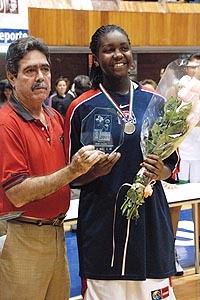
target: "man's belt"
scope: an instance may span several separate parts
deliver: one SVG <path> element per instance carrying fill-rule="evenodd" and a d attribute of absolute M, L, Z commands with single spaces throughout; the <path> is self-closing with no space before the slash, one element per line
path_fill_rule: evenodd
<path fill-rule="evenodd" d="M 51 219 L 46 219 L 42 218 L 38 219 L 33 217 L 20 217 L 13 220 L 8 221 L 14 223 L 18 222 L 23 223 L 27 223 L 36 225 L 40 226 L 45 225 L 60 226 L 64 223 L 65 215 L 66 214 L 61 214 L 63 215 L 59 215 L 57 218 Z"/>

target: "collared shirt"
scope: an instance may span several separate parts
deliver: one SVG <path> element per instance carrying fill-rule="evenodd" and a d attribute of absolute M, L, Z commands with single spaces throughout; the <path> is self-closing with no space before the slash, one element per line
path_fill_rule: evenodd
<path fill-rule="evenodd" d="M 0 110 L 0 135 L 1 139 L 0 156 L 0 179 L 1 183 L 0 190 L 0 209 L 5 212 L 18 210 L 25 211 L 25 215 L 40 218 L 53 218 L 62 213 L 66 213 L 69 206 L 70 195 L 68 185 L 51 195 L 39 200 L 31 202 L 17 209 L 6 197 L 5 191 L 18 184 L 29 177 L 48 175 L 64 167 L 66 164 L 63 146 L 63 119 L 55 110 L 43 104 L 44 113 L 48 124 L 47 128 L 43 125 L 39 119 L 35 119 L 12 95 L 12 99 Z"/>

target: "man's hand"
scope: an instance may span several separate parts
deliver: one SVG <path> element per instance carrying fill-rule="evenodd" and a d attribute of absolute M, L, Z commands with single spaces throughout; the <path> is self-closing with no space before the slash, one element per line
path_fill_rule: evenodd
<path fill-rule="evenodd" d="M 57 171 L 47 175 L 30 177 L 6 191 L 6 194 L 9 199 L 16 207 L 20 207 L 27 203 L 44 198 L 60 189 L 82 175 L 83 174 L 88 172 L 94 164 L 96 164 L 103 156 L 107 156 L 102 151 L 95 150 L 94 146 L 85 146 L 80 149 L 74 156 L 70 164 Z"/>
<path fill-rule="evenodd" d="M 73 181 L 73 186 L 81 186 L 89 183 L 97 178 L 101 176 L 107 175 L 112 169 L 121 156 L 121 154 L 119 153 L 105 154 L 101 152 L 100 152 L 98 156 L 98 160 L 97 157 L 95 163 L 93 160 L 93 165 L 89 171 Z"/>
<path fill-rule="evenodd" d="M 92 166 L 99 162 L 101 160 L 105 160 L 107 156 L 106 154 L 101 151 L 97 150 L 95 150 L 95 147 L 91 145 L 87 145 L 89 146 L 85 146 L 78 150 L 78 151 L 73 157 L 70 165 L 69 165 L 73 172 L 75 173 L 79 173 L 79 175 L 85 174 L 86 173 L 90 170 Z"/>

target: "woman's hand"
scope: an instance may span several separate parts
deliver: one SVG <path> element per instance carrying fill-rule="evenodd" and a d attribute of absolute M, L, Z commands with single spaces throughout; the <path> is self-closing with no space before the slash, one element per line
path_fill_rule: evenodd
<path fill-rule="evenodd" d="M 165 166 L 162 160 L 159 156 L 151 154 L 148 154 L 146 158 L 141 164 L 141 166 L 145 168 L 144 174 L 152 180 L 163 180 L 171 176 L 171 169 L 170 171 L 169 167 Z"/>
<path fill-rule="evenodd" d="M 95 178 L 109 174 L 113 167 L 119 159 L 121 156 L 122 155 L 118 152 L 114 152 L 116 153 L 106 154 L 106 155 L 101 157 L 99 161 L 93 166 L 91 170 Z"/>

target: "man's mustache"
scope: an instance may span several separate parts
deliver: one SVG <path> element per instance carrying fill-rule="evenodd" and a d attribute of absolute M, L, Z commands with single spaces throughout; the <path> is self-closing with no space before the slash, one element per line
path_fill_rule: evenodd
<path fill-rule="evenodd" d="M 43 82 L 35 82 L 32 87 L 32 91 L 33 91 L 38 88 L 42 88 L 47 90 L 48 88 L 48 86 Z"/>

